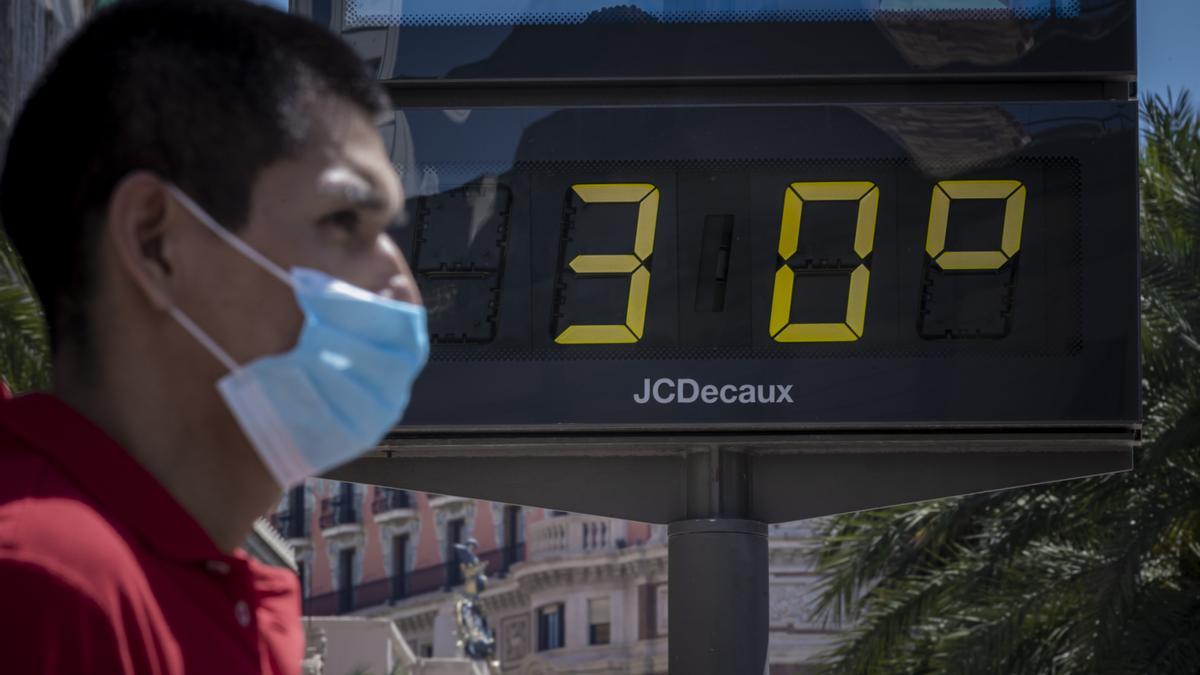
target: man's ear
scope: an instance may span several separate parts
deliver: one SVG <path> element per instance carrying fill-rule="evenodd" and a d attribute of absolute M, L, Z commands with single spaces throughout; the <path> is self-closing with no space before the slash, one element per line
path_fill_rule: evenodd
<path fill-rule="evenodd" d="M 175 305 L 171 289 L 174 267 L 172 263 L 172 247 L 168 245 L 168 235 L 174 220 L 178 218 L 180 209 L 172 198 L 166 183 L 156 175 L 147 171 L 134 171 L 117 182 L 109 201 L 104 241 L 115 254 L 115 258 L 128 274 L 130 279 L 144 294 L 152 306 L 164 311 Z"/>

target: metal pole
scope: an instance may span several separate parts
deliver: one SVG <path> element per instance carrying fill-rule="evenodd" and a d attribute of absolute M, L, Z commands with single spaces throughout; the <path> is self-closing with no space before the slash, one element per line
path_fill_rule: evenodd
<path fill-rule="evenodd" d="M 768 562 L 767 525 L 761 522 L 727 518 L 685 520 L 671 523 L 668 530 L 669 540 L 669 672 L 675 675 L 760 675 L 766 666 L 768 639 Z"/>

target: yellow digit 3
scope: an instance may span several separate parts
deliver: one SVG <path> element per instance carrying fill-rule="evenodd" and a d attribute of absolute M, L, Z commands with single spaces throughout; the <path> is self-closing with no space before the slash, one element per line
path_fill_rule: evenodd
<path fill-rule="evenodd" d="M 804 203 L 810 201 L 858 201 L 853 250 L 862 260 L 872 252 L 878 211 L 879 191 L 874 183 L 863 181 L 845 182 L 799 182 L 791 184 L 785 193 L 778 248 L 778 253 L 783 262 L 776 271 L 770 313 L 770 334 L 777 342 L 829 342 L 856 341 L 863 335 L 870 273 L 866 263 L 858 264 L 850 273 L 850 282 L 844 321 L 835 323 L 791 323 L 791 310 L 796 273 L 786 262 L 797 251 Z"/>
<path fill-rule="evenodd" d="M 570 261 L 569 268 L 578 275 L 602 275 L 629 274 L 630 283 L 624 324 L 570 325 L 555 338 L 555 342 L 561 344 L 613 344 L 638 342 L 643 335 L 648 299 L 650 272 L 644 265 L 653 251 L 659 204 L 659 191 L 654 185 L 645 183 L 614 183 L 610 184 L 576 184 L 571 188 L 584 203 L 638 203 L 638 213 L 632 254 L 600 255 L 588 254 L 578 255 Z"/>

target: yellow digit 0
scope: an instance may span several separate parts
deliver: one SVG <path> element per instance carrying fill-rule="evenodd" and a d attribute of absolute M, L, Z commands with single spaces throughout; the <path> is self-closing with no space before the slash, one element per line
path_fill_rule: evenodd
<path fill-rule="evenodd" d="M 800 182 L 791 184 L 785 194 L 778 249 L 779 255 L 784 262 L 776 271 L 770 314 L 770 334 L 777 342 L 825 342 L 856 341 L 863 336 L 870 273 L 865 263 L 860 264 L 851 271 L 845 318 L 842 323 L 791 323 L 790 318 L 796 273 L 786 262 L 797 251 L 804 203 L 808 201 L 857 201 L 858 205 L 854 243 L 854 252 L 862 259 L 872 252 L 878 211 L 879 191 L 874 183 L 865 181 L 849 182 Z"/>
<path fill-rule="evenodd" d="M 578 275 L 598 275 L 629 274 L 630 284 L 624 324 L 570 325 L 555 338 L 555 342 L 561 344 L 612 344 L 637 342 L 643 336 L 649 289 L 650 271 L 643 265 L 653 251 L 660 193 L 654 185 L 643 183 L 577 184 L 571 188 L 584 203 L 638 203 L 638 211 L 633 254 L 599 255 L 578 255 L 570 261 L 569 268 Z"/>
<path fill-rule="evenodd" d="M 945 270 L 992 270 L 1000 268 L 1019 250 L 1023 223 L 1027 188 L 1018 180 L 949 180 L 937 183 L 933 189 L 926 245 L 926 251 L 938 267 Z M 1000 250 L 974 251 L 945 251 L 951 200 L 957 199 L 990 200 L 1005 200 L 1005 205 Z"/>

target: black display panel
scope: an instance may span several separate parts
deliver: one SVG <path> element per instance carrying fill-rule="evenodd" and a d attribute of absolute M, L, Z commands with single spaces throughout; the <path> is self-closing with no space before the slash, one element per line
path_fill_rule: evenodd
<path fill-rule="evenodd" d="M 1135 70 L 1135 0 L 733 0 L 721 3 L 665 0 L 612 3 L 590 0 L 393 2 L 389 0 L 311 0 L 311 16 L 328 23 L 356 46 L 383 80 L 440 80 L 462 82 L 498 80 L 578 81 L 584 80 L 761 78 L 765 79 L 898 78 L 904 79 L 975 75 L 1069 79 L 1079 76 L 1132 81 Z"/>
<path fill-rule="evenodd" d="M 393 234 L 411 261 L 427 302 L 434 348 L 400 431 L 506 428 L 532 431 L 708 429 L 739 430 L 887 427 L 1122 426 L 1138 419 L 1136 174 L 1136 110 L 1133 103 L 1025 103 L 1008 105 L 746 106 L 607 108 L 495 108 L 466 111 L 402 110 L 384 130 L 410 196 L 408 225 Z"/>

